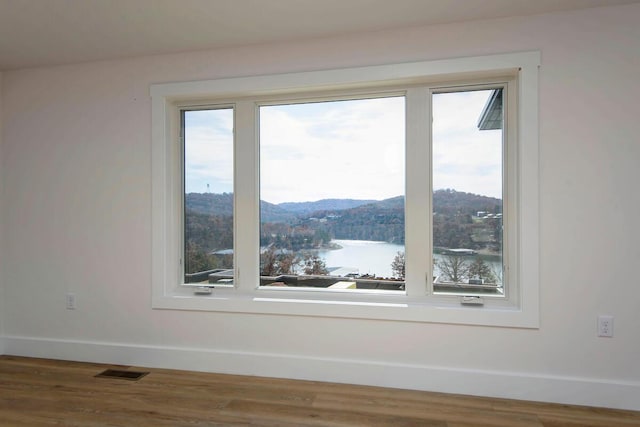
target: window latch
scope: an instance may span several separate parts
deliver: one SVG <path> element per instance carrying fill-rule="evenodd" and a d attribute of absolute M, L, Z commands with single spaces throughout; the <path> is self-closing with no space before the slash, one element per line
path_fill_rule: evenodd
<path fill-rule="evenodd" d="M 213 291 L 214 287 L 212 286 L 199 286 L 194 290 L 194 294 L 197 295 L 211 295 Z"/>
<path fill-rule="evenodd" d="M 478 296 L 462 296 L 460 300 L 461 304 L 464 305 L 469 305 L 480 306 L 484 305 L 484 302 L 482 298 Z"/>

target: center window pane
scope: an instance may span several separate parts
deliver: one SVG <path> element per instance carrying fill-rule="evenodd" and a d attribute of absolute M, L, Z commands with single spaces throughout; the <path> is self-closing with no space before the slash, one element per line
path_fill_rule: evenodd
<path fill-rule="evenodd" d="M 402 96 L 260 106 L 260 286 L 351 290 L 374 289 L 400 291 L 404 288 L 405 100 Z"/>

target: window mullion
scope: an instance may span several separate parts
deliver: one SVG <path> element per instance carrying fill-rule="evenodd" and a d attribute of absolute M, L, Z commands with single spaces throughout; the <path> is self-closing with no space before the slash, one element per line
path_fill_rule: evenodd
<path fill-rule="evenodd" d="M 257 109 L 254 101 L 240 101 L 235 104 L 234 136 L 235 140 L 234 173 L 235 188 L 234 193 L 234 212 L 235 284 L 238 291 L 251 293 L 258 287 L 259 253 L 259 237 L 258 154 Z"/>
<path fill-rule="evenodd" d="M 431 215 L 431 199 L 430 195 L 431 181 L 430 167 L 431 163 L 430 136 L 430 111 L 429 92 L 428 88 L 412 88 L 407 90 L 406 99 L 406 176 L 405 229 L 406 267 L 406 291 L 408 296 L 413 297 L 424 296 L 430 283 L 431 245 L 430 221 Z"/>

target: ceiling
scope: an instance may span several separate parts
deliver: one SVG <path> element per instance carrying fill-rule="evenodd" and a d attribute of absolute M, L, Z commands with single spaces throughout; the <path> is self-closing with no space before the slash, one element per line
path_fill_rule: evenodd
<path fill-rule="evenodd" d="M 311 38 L 405 27 L 524 15 L 640 2 L 640 0 L 0 0 L 0 70 L 4 70 L 184 51 L 200 50 L 221 47 Z"/>

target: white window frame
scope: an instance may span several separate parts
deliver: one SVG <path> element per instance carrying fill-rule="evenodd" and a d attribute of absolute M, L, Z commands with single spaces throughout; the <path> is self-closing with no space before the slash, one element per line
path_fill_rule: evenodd
<path fill-rule="evenodd" d="M 539 51 L 309 72 L 152 85 L 152 305 L 154 309 L 194 310 L 428 322 L 534 328 L 539 327 L 539 256 L 538 85 Z M 258 110 L 260 103 L 299 98 L 346 96 L 361 93 L 398 93 L 399 89 L 405 94 L 407 103 L 406 150 L 406 201 L 405 217 L 407 257 L 406 293 L 390 292 L 319 291 L 259 289 L 259 171 Z M 431 277 L 431 174 L 425 163 L 431 165 L 431 92 L 467 84 L 501 83 L 508 82 L 506 109 L 508 117 L 505 198 L 505 240 L 508 274 L 508 295 L 504 298 L 484 298 L 483 306 L 462 304 L 459 296 L 434 295 Z M 235 126 L 234 181 L 234 247 L 235 287 L 214 288 L 211 295 L 194 295 L 193 287 L 183 286 L 182 264 L 182 210 L 180 108 L 197 106 L 234 105 Z"/>

